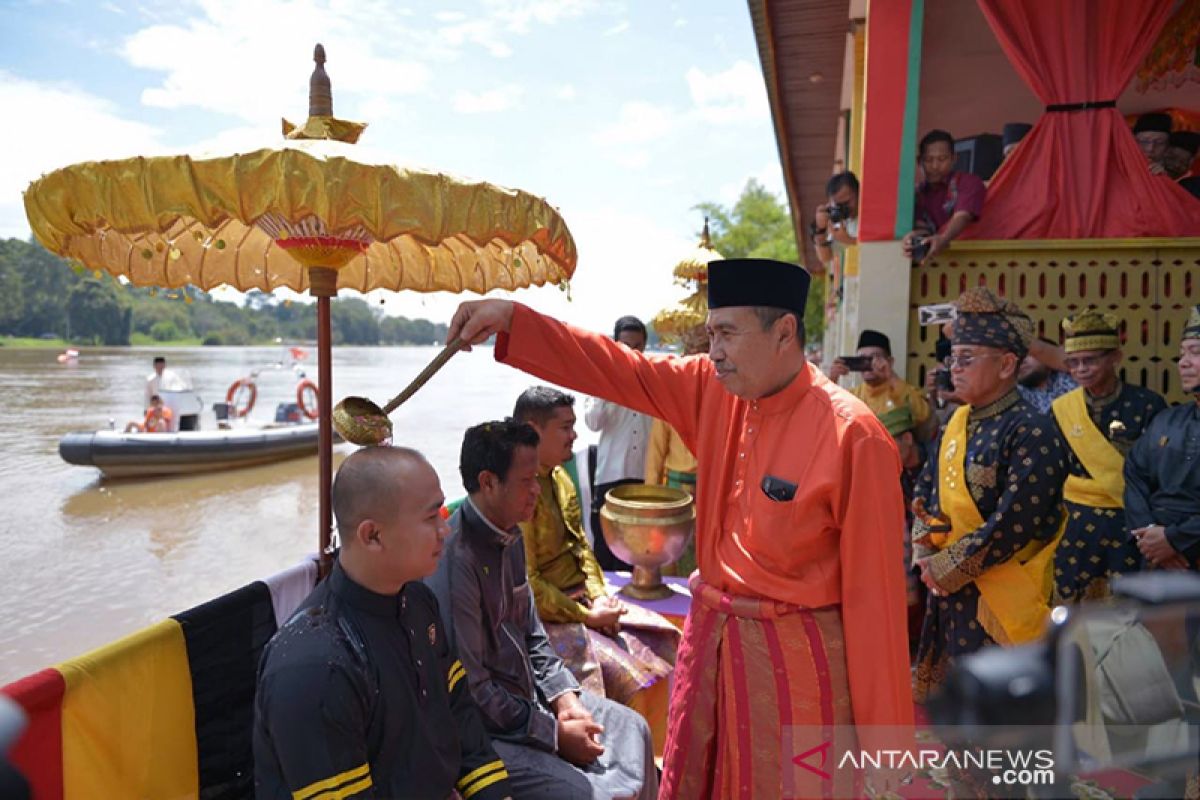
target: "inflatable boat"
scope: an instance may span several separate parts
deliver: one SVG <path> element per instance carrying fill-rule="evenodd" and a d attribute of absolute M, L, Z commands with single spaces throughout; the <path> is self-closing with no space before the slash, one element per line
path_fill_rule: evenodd
<path fill-rule="evenodd" d="M 308 423 L 249 428 L 165 433 L 125 433 L 108 430 L 66 433 L 59 443 L 59 454 L 67 463 L 98 468 L 105 477 L 139 477 L 155 475 L 188 474 L 262 464 L 316 454 L 318 438 L 318 424 Z"/>

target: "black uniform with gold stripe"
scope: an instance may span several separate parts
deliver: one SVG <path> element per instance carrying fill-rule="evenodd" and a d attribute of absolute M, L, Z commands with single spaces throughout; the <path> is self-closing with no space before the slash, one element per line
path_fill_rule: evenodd
<path fill-rule="evenodd" d="M 371 798 L 424 798 L 443 800 L 456 791 L 465 800 L 490 800 L 510 794 L 507 770 L 492 748 L 465 680 L 465 673 L 441 625 L 435 596 L 421 582 L 408 583 L 398 595 L 379 595 L 352 581 L 338 564 L 266 646 L 260 667 L 254 730 L 256 796 L 261 799 L 332 800 Z"/>

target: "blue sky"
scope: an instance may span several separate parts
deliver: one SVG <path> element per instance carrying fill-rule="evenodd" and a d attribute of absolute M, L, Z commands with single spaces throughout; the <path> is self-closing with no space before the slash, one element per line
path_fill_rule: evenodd
<path fill-rule="evenodd" d="M 730 205 L 751 176 L 782 196 L 782 182 L 767 101 L 747 7 L 737 0 L 485 0 L 432 2 L 228 0 L 113 2 L 0 2 L 0 107 L 8 112 L 0 136 L 0 236 L 29 236 L 19 193 L 40 173 L 80 160 L 187 151 L 225 152 L 267 145 L 280 139 L 280 116 L 299 123 L 306 115 L 312 47 L 319 40 L 326 48 L 337 116 L 370 124 L 360 143 L 393 155 L 398 163 L 441 170 L 535 192 L 560 209 L 577 240 L 581 257 L 570 300 L 553 287 L 518 293 L 520 300 L 598 330 L 626 312 L 646 317 L 683 296 L 671 282 L 670 269 L 693 246 L 701 221 L 693 206 L 706 199 Z M 454 296 L 403 294 L 386 296 L 388 312 L 447 319 L 457 301 Z"/>

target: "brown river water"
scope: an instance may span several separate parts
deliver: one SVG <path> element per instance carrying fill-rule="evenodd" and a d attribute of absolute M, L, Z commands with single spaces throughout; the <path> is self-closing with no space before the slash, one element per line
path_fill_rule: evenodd
<path fill-rule="evenodd" d="M 0 685 L 83 652 L 288 566 L 316 550 L 318 477 L 316 456 L 269 465 L 187 477 L 102 481 L 94 468 L 67 465 L 57 454 L 58 439 L 67 431 L 100 429 L 141 418 L 143 389 L 154 355 L 164 353 L 170 366 L 188 370 L 207 408 L 221 400 L 232 381 L 284 356 L 283 348 L 84 348 L 77 364 L 58 364 L 54 350 L 0 348 L 0 533 L 5 573 L 0 582 Z M 393 417 L 396 442 L 422 450 L 437 470 L 448 499 L 462 495 L 457 465 L 462 433 L 471 424 L 508 415 L 518 393 L 535 379 L 494 362 L 490 347 L 459 354 Z M 360 394 L 382 403 L 402 388 L 438 351 L 432 347 L 404 348 L 336 348 L 333 355 L 334 399 Z M 250 421 L 270 422 L 278 402 L 293 402 L 297 377 L 286 369 L 264 371 L 258 378 L 258 400 Z M 305 366 L 309 377 L 316 378 L 315 349 L 310 347 Z M 353 447 L 335 446 L 335 466 Z M 203 428 L 215 427 L 211 411 L 203 419 Z M 578 431 L 584 441 L 592 437 L 580 421 Z"/>

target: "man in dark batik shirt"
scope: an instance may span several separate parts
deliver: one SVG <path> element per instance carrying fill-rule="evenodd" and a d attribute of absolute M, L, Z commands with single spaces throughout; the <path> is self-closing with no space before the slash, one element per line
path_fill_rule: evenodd
<path fill-rule="evenodd" d="M 1064 320 L 1066 363 L 1072 378 L 1080 387 L 1053 401 L 1052 413 L 1067 448 L 1068 473 L 1063 492 L 1067 519 L 1063 537 L 1055 553 L 1055 603 L 1068 603 L 1109 597 L 1111 576 L 1140 570 L 1142 559 L 1124 521 L 1124 458 L 1157 413 L 1167 407 L 1162 397 L 1145 388 L 1124 384 L 1117 373 L 1121 358 L 1118 317 L 1091 309 Z"/>
<path fill-rule="evenodd" d="M 982 288 L 968 290 L 957 302 L 958 314 L 952 329 L 951 370 L 956 393 L 967 403 L 957 410 L 936 442 L 915 493 L 913 535 L 921 576 L 930 594 L 917 656 L 914 696 L 923 703 L 930 689 L 940 683 L 954 659 L 990 644 L 1015 645 L 1040 636 L 1047 617 L 1053 550 L 1061 530 L 1061 491 L 1065 473 L 1064 448 L 1053 421 L 1024 402 L 1016 390 L 1018 368 L 1033 335 L 1033 324 L 1019 309 Z"/>
<path fill-rule="evenodd" d="M 1124 466 L 1126 522 L 1147 562 L 1159 568 L 1196 569 L 1200 566 L 1200 305 L 1192 309 L 1182 337 L 1178 367 L 1182 386 L 1195 399 L 1160 413 L 1132 449 Z"/>
<path fill-rule="evenodd" d="M 551 800 L 555 798 L 632 798 L 652 800 L 659 790 L 648 723 L 634 710 L 583 690 L 552 647 L 540 620 L 526 570 L 525 549 L 518 523 L 529 518 L 539 497 L 538 433 L 529 425 L 509 419 L 476 425 L 465 433 L 459 466 L 468 497 L 450 520 L 451 531 L 440 566 L 428 582 L 441 604 L 443 616 L 458 646 L 470 691 L 478 702 L 483 720 L 510 773 L 515 796 L 527 800 Z"/>
<path fill-rule="evenodd" d="M 265 647 L 259 671 L 253 738 L 256 796 L 259 800 L 400 798 L 438 800 L 456 797 L 491 800 L 512 795 L 506 767 L 490 743 L 432 592 L 419 581 L 434 571 L 448 527 L 440 512 L 444 500 L 435 471 L 418 452 L 404 448 L 376 447 L 360 450 L 341 464 L 330 496 L 342 544 L 330 575 L 320 583 Z"/>

